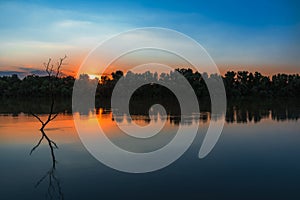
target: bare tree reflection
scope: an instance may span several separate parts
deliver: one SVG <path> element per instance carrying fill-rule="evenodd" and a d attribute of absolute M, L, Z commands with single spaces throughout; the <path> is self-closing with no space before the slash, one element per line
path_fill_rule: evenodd
<path fill-rule="evenodd" d="M 46 195 L 46 199 L 56 199 L 63 200 L 64 198 L 64 194 L 63 194 L 59 178 L 56 175 L 56 170 L 53 166 L 36 184 L 35 187 L 36 188 L 44 181 L 48 178 L 48 187 Z"/>
<path fill-rule="evenodd" d="M 58 149 L 58 147 L 56 143 L 48 137 L 46 133 L 44 132 L 45 122 L 44 124 L 41 120 L 42 125 L 43 123 L 41 130 L 40 128 L 40 133 L 41 131 L 42 135 L 40 139 L 37 144 L 33 147 L 30 153 L 30 156 L 36 149 L 37 148 L 38 148 L 43 140 L 46 139 L 48 144 L 50 148 L 52 161 L 52 168 L 55 169 L 56 161 L 54 151 L 54 149 Z M 36 117 L 39 119 L 41 119 L 38 116 Z M 54 119 L 53 117 L 52 120 Z M 56 114 L 55 116 L 57 116 Z"/>

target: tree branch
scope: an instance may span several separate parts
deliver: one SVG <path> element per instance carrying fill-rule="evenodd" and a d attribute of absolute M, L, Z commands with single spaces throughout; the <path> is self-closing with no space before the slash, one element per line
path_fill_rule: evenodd
<path fill-rule="evenodd" d="M 32 115 L 39 120 L 42 124 L 43 126 L 44 124 L 44 122 L 40 119 L 41 118 L 37 116 L 37 115 L 30 111 L 31 116 Z"/>
<path fill-rule="evenodd" d="M 51 121 L 55 119 L 58 115 L 60 113 L 56 113 L 50 120 Z"/>
<path fill-rule="evenodd" d="M 66 54 L 62 59 L 61 57 L 57 65 L 57 69 L 56 76 L 54 77 L 58 77 L 60 72 L 60 69 L 63 64 L 63 61 L 67 58 Z"/>
<path fill-rule="evenodd" d="M 44 66 L 46 71 L 49 77 L 50 75 L 51 77 L 51 72 L 49 71 L 49 67 L 51 62 L 51 58 L 50 57 L 47 63 L 44 63 Z"/>

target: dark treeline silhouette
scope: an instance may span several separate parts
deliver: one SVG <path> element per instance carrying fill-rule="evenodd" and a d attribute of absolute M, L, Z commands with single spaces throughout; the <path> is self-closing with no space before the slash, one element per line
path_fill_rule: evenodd
<path fill-rule="evenodd" d="M 278 74 L 271 77 L 265 76 L 258 72 L 253 73 L 246 71 L 240 71 L 236 72 L 232 71 L 228 71 L 222 78 L 225 86 L 227 97 L 291 97 L 300 97 L 300 78 L 299 74 Z M 0 77 L 0 97 L 48 97 L 49 85 L 49 79 L 46 77 L 41 77 L 34 75 L 29 75 L 22 80 L 16 75 Z M 116 71 L 111 74 L 111 76 L 102 76 L 101 80 L 95 79 L 91 80 L 87 74 L 81 74 L 78 80 L 86 85 L 86 86 L 95 84 L 95 81 L 98 82 L 96 97 L 110 98 L 113 90 L 118 80 L 122 77 L 126 78 L 129 77 L 135 80 L 144 80 L 156 82 L 164 82 L 173 81 L 176 77 L 173 72 L 160 74 L 148 72 L 142 73 L 134 73 L 130 71 L 125 74 L 121 71 Z M 209 75 L 206 73 L 193 72 L 192 69 L 176 69 L 176 71 L 183 75 L 191 85 L 198 97 L 205 97 L 210 96 L 204 80 L 206 79 L 210 80 L 215 78 L 219 75 L 213 74 Z M 55 77 L 53 81 L 54 87 L 53 94 L 58 97 L 71 97 L 75 78 L 71 76 L 65 77 Z M 135 97 L 158 97 L 162 98 L 172 96 L 172 92 L 166 88 L 157 84 L 147 84 L 140 88 L 135 93 Z"/>
<path fill-rule="evenodd" d="M 53 95 L 49 93 L 50 88 L 49 79 L 46 75 L 42 77 L 35 75 L 27 75 L 24 79 L 20 80 L 16 74 L 11 76 L 6 76 L 0 77 L 0 96 L 5 97 L 20 97 L 24 98 L 29 97 L 48 97 Z M 72 96 L 72 90 L 75 78 L 71 76 L 65 77 L 52 77 L 53 87 L 53 93 L 55 96 L 68 97 Z"/>

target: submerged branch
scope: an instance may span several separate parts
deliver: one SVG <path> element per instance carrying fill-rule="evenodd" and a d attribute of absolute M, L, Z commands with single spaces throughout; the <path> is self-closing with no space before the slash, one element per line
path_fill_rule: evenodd
<path fill-rule="evenodd" d="M 43 126 L 44 124 L 44 123 L 39 116 L 38 116 L 32 112 L 30 110 L 30 114 L 40 121 Z"/>
<path fill-rule="evenodd" d="M 56 113 L 50 120 L 51 121 L 55 119 L 58 115 L 60 113 Z"/>

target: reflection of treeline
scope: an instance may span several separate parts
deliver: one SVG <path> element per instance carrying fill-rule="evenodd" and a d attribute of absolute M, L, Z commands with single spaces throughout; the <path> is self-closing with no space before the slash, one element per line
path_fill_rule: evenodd
<path fill-rule="evenodd" d="M 271 118 L 278 121 L 291 120 L 298 120 L 300 117 L 300 103 L 297 98 L 293 98 L 287 99 L 287 98 L 271 100 L 252 98 L 245 98 L 247 99 L 239 100 L 229 101 L 227 106 L 226 117 L 226 121 L 230 123 L 232 122 L 243 123 L 254 122 L 258 122 L 262 120 L 262 119 Z"/>
<path fill-rule="evenodd" d="M 225 120 L 229 123 L 241 123 L 258 122 L 264 119 L 270 118 L 277 121 L 294 120 L 298 120 L 300 117 L 300 101 L 296 98 L 283 98 L 271 99 L 249 98 L 242 99 L 233 99 L 228 102 Z M 150 123 L 149 110 L 153 104 L 160 104 L 165 108 L 167 115 L 165 119 L 175 124 L 182 123 L 188 124 L 194 122 L 209 122 L 209 120 L 217 120 L 225 115 L 211 116 L 210 112 L 211 112 L 209 99 L 199 99 L 200 115 L 197 119 L 194 114 L 186 115 L 186 118 L 182 119 L 180 113 L 180 104 L 176 101 L 169 101 L 169 99 L 153 99 L 139 100 L 138 99 L 130 101 L 129 109 L 133 120 L 143 120 Z M 35 100 L 25 99 L 15 99 L 17 98 L 10 99 L 6 98 L 1 100 L 0 109 L 0 114 L 10 114 L 17 116 L 22 113 L 30 115 L 30 112 L 34 112 L 40 114 L 47 114 L 49 111 L 49 100 L 40 98 Z M 96 101 L 95 109 L 91 108 L 86 112 L 86 110 L 82 111 L 78 111 L 82 115 L 89 115 L 90 112 L 94 112 L 97 114 L 101 113 L 103 116 L 111 113 L 111 106 L 109 100 L 103 101 Z M 65 99 L 57 99 L 54 110 L 67 115 L 72 114 L 71 98 Z M 126 120 L 128 116 L 123 115 L 122 113 L 118 113 L 119 117 L 116 117 L 115 120 Z M 159 113 L 152 113 L 153 115 L 157 115 Z"/>
<path fill-rule="evenodd" d="M 290 75 L 284 74 L 278 74 L 271 77 L 264 76 L 258 72 L 252 73 L 245 71 L 237 71 L 239 72 L 228 71 L 222 78 L 224 82 L 226 93 L 228 97 L 254 96 L 269 97 L 300 97 L 300 78 L 299 74 L 294 74 Z M 29 75 L 22 80 L 16 75 L 0 77 L 0 96 L 5 97 L 48 97 L 49 83 L 47 77 L 41 77 L 33 75 Z M 122 71 L 116 71 L 111 74 L 111 76 L 102 76 L 100 80 L 96 79 L 90 80 L 88 75 L 84 74 L 79 76 L 79 82 L 83 82 L 87 88 L 89 84 L 91 85 L 98 84 L 96 95 L 101 97 L 110 98 L 115 85 L 120 78 L 130 76 L 131 79 L 143 81 L 144 80 L 156 82 L 167 82 L 174 81 L 176 77 L 174 72 L 160 74 L 148 72 L 140 73 L 127 72 L 125 76 Z M 198 97 L 205 97 L 209 94 L 204 80 L 213 80 L 219 76 L 215 74 L 209 75 L 205 73 L 194 72 L 190 69 L 176 69 L 176 71 L 183 75 L 191 85 Z M 67 77 L 55 78 L 54 85 L 54 95 L 62 97 L 71 97 L 75 78 L 67 75 Z M 148 84 L 136 91 L 134 96 L 141 97 L 169 97 L 171 93 L 168 89 L 157 84 Z"/>
<path fill-rule="evenodd" d="M 245 99 L 233 99 L 227 103 L 227 109 L 225 119 L 227 123 L 255 123 L 259 122 L 264 119 L 270 119 L 278 121 L 293 120 L 297 121 L 300 117 L 300 102 L 295 98 L 282 98 L 273 100 L 271 99 L 244 98 Z M 214 116 L 211 115 L 211 109 L 209 99 L 200 99 L 199 104 L 200 111 L 200 115 L 198 116 L 192 114 L 185 116 L 180 116 L 180 106 L 178 102 L 169 102 L 166 100 L 151 100 L 145 101 L 137 100 L 133 102 L 129 105 L 133 121 L 137 115 L 136 120 L 141 120 L 140 115 L 144 116 L 143 119 L 146 123 L 150 123 L 149 111 L 150 107 L 155 103 L 163 105 L 166 110 L 167 114 L 166 119 L 172 123 L 177 124 L 181 123 L 188 124 L 202 122 L 207 122 L 210 120 L 218 120 L 225 116 L 222 114 Z M 127 118 L 127 117 L 121 113 L 118 113 L 119 117 L 119 122 Z M 157 112 L 158 113 L 151 113 L 154 115 L 161 114 Z M 107 113 L 107 109 L 105 112 Z"/>

